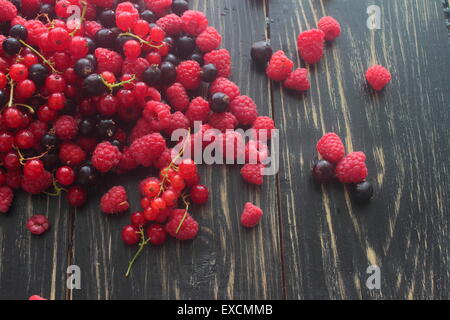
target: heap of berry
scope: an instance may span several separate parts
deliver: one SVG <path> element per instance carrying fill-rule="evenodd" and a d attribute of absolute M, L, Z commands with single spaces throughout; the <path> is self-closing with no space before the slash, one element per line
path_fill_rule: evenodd
<path fill-rule="evenodd" d="M 122 229 L 122 238 L 126 244 L 139 244 L 141 248 L 148 243 L 160 246 L 168 235 L 181 240 L 194 239 L 200 227 L 192 214 L 188 212 L 190 203 L 203 204 L 208 200 L 208 188 L 201 184 L 196 164 L 188 158 L 178 162 L 187 149 L 204 148 L 211 144 L 225 147 L 232 160 L 240 157 L 248 162 L 242 169 L 242 177 L 250 183 L 261 184 L 263 164 L 268 152 L 267 143 L 275 128 L 273 120 L 259 114 L 255 102 L 240 92 L 239 87 L 230 80 L 232 66 L 230 52 L 220 48 L 222 37 L 202 12 L 190 10 L 185 0 L 114 1 L 110 0 L 0 1 L 0 212 L 7 212 L 13 203 L 14 191 L 21 189 L 31 194 L 59 195 L 65 191 L 69 205 L 80 207 L 87 201 L 90 188 L 107 175 L 124 174 L 140 166 L 157 168 L 160 172 L 159 177 L 149 177 L 140 183 L 142 209 L 131 216 L 131 224 Z M 118 214 L 130 208 L 126 190 L 116 185 L 102 197 L 99 209 L 107 214 Z M 31 232 L 42 235 L 49 227 L 48 219 L 43 216 L 35 216 L 26 223 Z M 190 130 L 181 152 L 173 147 L 170 135 L 178 129 Z M 253 128 L 256 133 L 246 148 L 240 133 L 232 131 L 238 127 Z M 306 84 L 292 84 L 306 75 L 299 71 L 286 80 L 289 86 L 304 88 Z M 274 74 L 280 68 L 289 72 L 292 67 L 288 60 L 280 60 L 279 66 L 274 69 Z M 72 19 L 69 7 L 74 5 L 80 8 L 81 17 L 77 20 Z M 206 96 L 200 95 L 203 87 L 210 87 Z M 271 51 L 265 48 L 265 59 L 271 56 Z M 195 129 L 195 121 L 201 121 L 200 129 Z M 196 138 L 200 138 L 200 144 L 195 145 Z"/>

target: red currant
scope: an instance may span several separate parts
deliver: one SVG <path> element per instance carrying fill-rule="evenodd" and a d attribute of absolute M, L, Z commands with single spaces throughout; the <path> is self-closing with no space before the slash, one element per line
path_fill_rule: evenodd
<path fill-rule="evenodd" d="M 165 34 L 164 30 L 161 28 L 157 26 L 156 26 L 152 28 L 150 34 L 151 40 L 156 43 L 160 43 L 164 40 Z"/>
<path fill-rule="evenodd" d="M 142 38 L 146 36 L 150 31 L 149 23 L 145 20 L 141 20 L 143 19 L 140 20 L 139 19 L 133 27 L 133 33 L 137 35 Z"/>
<path fill-rule="evenodd" d="M 51 93 L 63 93 L 65 90 L 66 86 L 66 82 L 64 78 L 60 75 L 56 74 L 52 74 L 47 77 L 45 84 L 46 89 Z"/>
<path fill-rule="evenodd" d="M 13 147 L 14 142 L 14 138 L 11 134 L 7 132 L 2 132 L 4 133 L 0 133 L 0 152 L 6 152 L 10 151 Z"/>
<path fill-rule="evenodd" d="M 7 127 L 12 128 L 18 128 L 22 126 L 24 120 L 24 116 L 22 112 L 18 109 L 14 107 L 7 107 L 3 113 L 3 118 L 5 123 Z"/>
<path fill-rule="evenodd" d="M 174 175 L 174 176 L 170 178 L 170 185 L 177 191 L 181 191 L 185 188 L 186 184 L 184 179 L 183 179 L 181 175 L 177 174 Z"/>
<path fill-rule="evenodd" d="M 207 202 L 209 194 L 208 188 L 206 186 L 202 185 L 196 185 L 192 187 L 190 191 L 190 197 L 193 203 L 198 204 L 203 204 Z"/>
<path fill-rule="evenodd" d="M 68 186 L 73 184 L 75 180 L 75 174 L 73 169 L 67 166 L 64 166 L 57 169 L 56 174 L 56 178 L 57 182 L 64 186 Z"/>
<path fill-rule="evenodd" d="M 152 245 L 159 245 L 163 244 L 166 240 L 167 233 L 162 225 L 158 224 L 153 224 L 146 229 L 146 233 L 147 237 L 151 240 L 149 240 Z"/>
<path fill-rule="evenodd" d="M 139 57 L 141 53 L 141 46 L 139 42 L 135 40 L 130 40 L 126 41 L 123 47 L 123 50 L 126 57 L 130 59 L 135 59 Z"/>
<path fill-rule="evenodd" d="M 141 198 L 140 203 L 142 208 L 145 209 L 149 207 L 150 207 L 150 203 L 151 203 L 150 199 L 146 197 L 142 197 L 144 198 Z"/>
<path fill-rule="evenodd" d="M 8 80 L 7 79 L 6 75 L 2 72 L 0 72 L 0 89 L 4 89 L 6 85 Z"/>
<path fill-rule="evenodd" d="M 36 90 L 36 86 L 34 82 L 31 80 L 25 79 L 27 80 L 20 81 L 17 85 L 15 92 L 17 98 L 24 100 L 29 98 L 33 96 Z"/>
<path fill-rule="evenodd" d="M 173 207 L 177 204 L 178 196 L 174 191 L 170 190 L 165 190 L 167 191 L 164 191 L 161 197 L 164 201 L 165 202 L 167 207 Z"/>
<path fill-rule="evenodd" d="M 71 38 L 67 30 L 61 27 L 56 27 L 52 29 L 51 29 L 48 34 L 48 38 L 49 44 L 52 49 L 56 51 L 64 51 L 69 45 L 71 41 Z"/>
<path fill-rule="evenodd" d="M 55 12 L 58 17 L 64 18 L 68 18 L 71 14 L 71 10 L 69 10 L 69 7 L 72 5 L 70 1 L 68 0 L 60 0 L 56 2 L 55 7 Z"/>
<path fill-rule="evenodd" d="M 56 119 L 57 115 L 57 111 L 55 110 L 50 109 L 49 106 L 45 105 L 38 108 L 37 114 L 40 121 L 47 123 L 54 122 Z"/>
<path fill-rule="evenodd" d="M 18 155 L 14 152 L 9 152 L 4 156 L 3 161 L 3 163 L 6 169 L 7 168 L 9 170 L 14 170 L 19 168 L 20 167 L 20 163 Z"/>
<path fill-rule="evenodd" d="M 29 53 L 25 55 L 23 59 L 23 64 L 24 62 L 25 66 L 29 68 L 31 66 L 38 63 L 39 61 L 36 55 L 31 53 Z"/>
<path fill-rule="evenodd" d="M 147 221 L 155 221 L 158 215 L 158 213 L 150 207 L 146 207 L 144 211 L 144 216 Z"/>
<path fill-rule="evenodd" d="M 33 133 L 29 130 L 22 130 L 15 134 L 15 144 L 21 149 L 29 149 L 33 147 L 35 143 L 35 138 Z"/>
<path fill-rule="evenodd" d="M 157 196 L 159 194 L 160 190 L 160 183 L 154 180 L 149 180 L 151 181 L 147 181 L 143 186 L 143 191 L 145 196 L 149 198 L 153 198 Z"/>
<path fill-rule="evenodd" d="M 128 245 L 134 245 L 138 243 L 140 238 L 138 231 L 139 233 L 139 229 L 132 225 L 126 225 L 128 226 L 124 226 L 122 230 L 121 235 L 123 242 Z"/>
<path fill-rule="evenodd" d="M 132 225 L 138 227 L 143 227 L 146 222 L 145 216 L 143 212 L 138 212 L 140 211 L 133 213 L 130 218 L 131 222 Z"/>
<path fill-rule="evenodd" d="M 16 81 L 14 82 L 19 82 L 24 80 L 28 78 L 28 70 L 26 66 L 23 64 L 17 63 L 10 66 L 9 74 L 12 80 Z"/>
<path fill-rule="evenodd" d="M 53 110 L 58 111 L 64 108 L 64 107 L 66 100 L 65 95 L 62 93 L 54 93 L 50 95 L 48 99 L 48 107 Z"/>
<path fill-rule="evenodd" d="M 100 101 L 97 106 L 97 109 L 100 114 L 105 116 L 109 116 L 113 115 L 117 112 L 119 103 L 118 104 L 118 99 L 112 95 L 104 95 L 100 100 Z"/>
<path fill-rule="evenodd" d="M 157 53 L 155 52 L 151 52 L 146 55 L 146 58 L 150 65 L 157 65 L 159 66 L 161 64 L 162 60 L 161 56 Z"/>
<path fill-rule="evenodd" d="M 68 203 L 72 206 L 77 207 L 81 206 L 86 202 L 87 198 L 87 193 L 85 189 L 79 186 L 74 186 L 69 189 L 67 193 L 67 197 Z"/>
<path fill-rule="evenodd" d="M 36 159 L 34 160 L 28 160 L 24 166 L 24 173 L 25 177 L 32 179 L 37 179 L 43 174 L 44 170 L 44 166 L 42 162 L 42 161 Z"/>
<path fill-rule="evenodd" d="M 6 182 L 6 175 L 4 170 L 0 168 L 0 186 L 4 185 Z"/>

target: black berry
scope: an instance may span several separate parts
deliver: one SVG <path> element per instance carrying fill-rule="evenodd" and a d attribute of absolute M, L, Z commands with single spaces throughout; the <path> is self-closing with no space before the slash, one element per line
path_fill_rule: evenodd
<path fill-rule="evenodd" d="M 55 149 L 57 148 L 59 144 L 59 142 L 58 138 L 54 135 L 46 133 L 41 139 L 41 145 L 46 149 Z"/>
<path fill-rule="evenodd" d="M 192 60 L 197 61 L 201 66 L 205 63 L 204 62 L 202 55 L 199 53 L 195 53 L 190 56 L 190 60 Z"/>
<path fill-rule="evenodd" d="M 77 75 L 82 78 L 85 78 L 94 72 L 94 66 L 91 60 L 86 58 L 80 58 L 75 64 L 74 69 Z"/>
<path fill-rule="evenodd" d="M 89 96 L 98 96 L 106 92 L 106 87 L 102 81 L 102 80 L 98 74 L 91 74 L 84 79 L 83 84 L 83 91 Z"/>
<path fill-rule="evenodd" d="M 180 61 L 174 54 L 170 53 L 165 57 L 164 61 L 166 62 L 170 62 L 171 63 L 175 66 L 177 66 L 180 62 Z"/>
<path fill-rule="evenodd" d="M 40 86 L 44 84 L 47 77 L 48 77 L 49 73 L 48 69 L 43 65 L 41 64 L 33 64 L 33 65 L 29 67 L 29 79 L 33 81 L 36 85 Z"/>
<path fill-rule="evenodd" d="M 26 28 L 22 25 L 19 24 L 12 26 L 9 32 L 9 35 L 14 38 L 22 40 L 26 40 L 26 39 L 28 36 L 28 32 Z"/>
<path fill-rule="evenodd" d="M 95 35 L 94 39 L 98 47 L 107 48 L 111 49 L 112 48 L 113 48 L 115 44 L 116 36 L 110 29 L 100 29 Z"/>
<path fill-rule="evenodd" d="M 102 11 L 99 15 L 99 19 L 103 27 L 108 28 L 114 27 L 116 23 L 115 20 L 115 13 L 114 11 L 109 9 L 110 10 L 106 10 Z"/>
<path fill-rule="evenodd" d="M 312 172 L 313 177 L 317 183 L 325 183 L 329 182 L 333 179 L 335 175 L 334 170 L 334 165 L 328 161 L 324 160 L 318 160 L 314 165 Z"/>
<path fill-rule="evenodd" d="M 117 124 L 111 119 L 101 119 L 97 125 L 96 127 L 96 131 L 98 135 L 101 139 L 108 139 L 114 136 L 117 130 Z"/>
<path fill-rule="evenodd" d="M 164 62 L 160 65 L 161 75 L 161 82 L 166 85 L 173 84 L 171 83 L 175 82 L 176 78 L 177 75 L 175 66 L 172 63 L 168 62 Z"/>
<path fill-rule="evenodd" d="M 230 101 L 229 96 L 223 93 L 219 92 L 213 95 L 211 101 L 211 110 L 214 112 L 219 113 L 224 112 L 227 110 Z"/>
<path fill-rule="evenodd" d="M 43 162 L 45 169 L 51 172 L 59 166 L 60 162 L 58 154 L 54 153 L 46 153 L 40 160 Z"/>
<path fill-rule="evenodd" d="M 142 75 L 142 78 L 145 83 L 150 86 L 152 86 L 156 84 L 160 81 L 162 72 L 161 71 L 158 66 L 154 65 L 153 65 L 146 69 Z"/>
<path fill-rule="evenodd" d="M 149 10 L 146 10 L 141 13 L 141 17 L 142 19 L 147 21 L 148 23 L 152 23 L 156 22 L 157 18 L 156 16 L 153 12 Z"/>
<path fill-rule="evenodd" d="M 3 41 L 3 48 L 4 52 L 10 55 L 14 55 L 18 53 L 19 52 L 21 48 L 21 44 L 16 38 L 10 37 Z"/>
<path fill-rule="evenodd" d="M 78 129 L 79 127 L 79 132 L 81 135 L 88 136 L 94 133 L 95 127 L 95 121 L 94 121 L 91 119 L 83 119 L 79 124 Z"/>
<path fill-rule="evenodd" d="M 360 183 L 353 186 L 353 196 L 355 201 L 359 203 L 364 203 L 370 201 L 373 197 L 374 191 L 373 187 L 371 183 L 367 181 L 365 181 Z"/>
<path fill-rule="evenodd" d="M 273 53 L 270 43 L 267 41 L 260 41 L 253 44 L 251 50 L 251 56 L 253 60 L 259 63 L 263 64 L 268 62 L 272 56 L 272 51 Z"/>
<path fill-rule="evenodd" d="M 185 57 L 193 53 L 193 52 L 195 48 L 195 41 L 192 37 L 188 36 L 180 36 L 176 41 L 177 51 L 180 56 L 184 56 Z"/>
<path fill-rule="evenodd" d="M 218 72 L 218 71 L 214 64 L 207 64 L 202 67 L 201 76 L 203 81 L 208 83 L 212 82 L 217 78 Z"/>
<path fill-rule="evenodd" d="M 84 186 L 95 184 L 98 175 L 95 169 L 90 165 L 87 165 L 87 164 L 80 167 L 77 173 L 77 183 Z"/>
<path fill-rule="evenodd" d="M 187 1 L 183 0 L 174 0 L 172 4 L 172 11 L 176 14 L 180 16 L 186 11 L 189 9 L 189 6 Z"/>

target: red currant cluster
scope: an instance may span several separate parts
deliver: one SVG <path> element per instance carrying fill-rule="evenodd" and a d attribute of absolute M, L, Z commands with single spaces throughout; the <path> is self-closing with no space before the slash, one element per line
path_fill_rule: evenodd
<path fill-rule="evenodd" d="M 108 174 L 123 174 L 140 166 L 160 169 L 160 176 L 147 178 L 140 184 L 142 212 L 133 213 L 130 225 L 124 228 L 122 236 L 125 243 L 143 246 L 149 242 L 155 245 L 163 243 L 167 233 L 180 240 L 193 239 L 198 231 L 198 224 L 188 213 L 189 203 L 206 203 L 209 189 L 200 184 L 196 164 L 191 160 L 184 160 L 178 164 L 172 155 L 171 135 L 177 128 L 192 132 L 186 148 L 192 148 L 196 137 L 201 136 L 201 149 L 214 142 L 227 150 L 227 160 L 243 157 L 246 161 L 240 173 L 248 183 L 262 184 L 263 161 L 268 158 L 267 140 L 271 138 L 275 127 L 272 118 L 258 115 L 257 106 L 251 98 L 241 94 L 238 86 L 231 81 L 231 55 L 226 49 L 219 49 L 222 37 L 214 27 L 208 26 L 208 20 L 202 12 L 190 10 L 186 0 L 115 1 L 111 0 L 57 0 L 13 1 L 0 0 L 0 212 L 7 212 L 12 204 L 15 189 L 21 189 L 31 194 L 59 195 L 66 191 L 69 205 L 80 206 L 86 202 L 88 188 L 96 183 L 100 176 Z M 124 187 L 116 186 L 102 197 L 100 209 L 107 214 L 117 214 L 130 208 Z M 41 234 L 49 228 L 49 222 L 40 215 L 29 220 L 28 228 L 35 234 Z M 243 224 L 248 227 L 255 225 L 263 213 L 249 206 Z M 252 140 L 245 144 L 243 135 L 234 130 L 239 127 L 252 128 L 254 133 Z M 216 129 L 220 135 L 206 142 L 209 129 Z M 194 133 L 196 120 L 204 124 Z M 176 209 L 179 203 L 183 203 L 183 209 Z M 249 158 L 257 159 L 250 164 Z M 79 10 L 80 16 L 73 16 Z M 242 143 L 245 147 L 237 150 Z"/>

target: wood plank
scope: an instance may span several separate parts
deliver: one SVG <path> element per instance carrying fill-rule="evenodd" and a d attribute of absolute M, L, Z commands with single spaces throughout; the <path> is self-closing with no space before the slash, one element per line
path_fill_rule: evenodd
<path fill-rule="evenodd" d="M 35 293 L 50 299 L 66 299 L 66 292 L 67 268 L 70 264 L 68 260 L 69 238 L 70 210 L 66 204 L 65 199 L 43 196 L 33 196 L 20 192 L 16 192 L 16 198 L 13 205 L 7 214 L 0 214 L 0 299 L 15 299 L 24 300 Z M 33 214 L 42 214 L 48 216 L 52 228 L 43 236 L 34 236 L 25 227 L 26 222 Z"/>
<path fill-rule="evenodd" d="M 314 27 L 321 16 L 332 15 L 342 23 L 343 35 L 327 48 L 323 61 L 310 67 L 312 88 L 306 95 L 298 95 L 286 91 L 277 84 L 273 85 L 275 119 L 281 129 L 282 163 L 280 177 L 283 248 L 286 269 L 287 297 L 291 299 L 317 298 L 332 299 L 356 298 L 375 299 L 417 299 L 448 298 L 449 271 L 448 200 L 448 123 L 448 52 L 445 26 L 442 20 L 442 9 L 439 1 L 402 0 L 383 1 L 347 0 L 340 1 L 287 0 L 275 2 L 269 1 L 270 33 L 274 49 L 282 49 L 301 66 L 296 49 L 296 37 L 299 32 Z M 316 155 L 315 144 L 322 134 L 333 130 L 344 138 L 348 151 L 366 151 L 370 177 L 376 189 L 376 196 L 370 205 L 363 207 L 355 205 L 341 185 L 335 184 L 321 188 L 315 186 L 310 177 L 310 168 Z M 374 63 L 383 64 L 391 70 L 394 79 L 384 92 L 375 95 L 366 85 L 364 79 L 365 70 Z M 366 26 L 366 8 L 373 3 L 381 7 L 382 30 L 370 31 Z M 381 269 L 381 290 L 368 290 L 365 285 L 367 277 L 366 268 L 376 263 Z"/>
<path fill-rule="evenodd" d="M 98 208 L 99 198 L 109 187 L 119 184 L 125 184 L 131 198 L 131 210 L 140 209 L 136 183 L 151 172 L 144 170 L 138 171 L 129 177 L 105 179 L 105 184 L 95 190 L 95 195 L 87 207 L 76 213 L 74 263 L 80 266 L 83 275 L 82 289 L 73 292 L 74 299 L 193 299 L 232 298 L 279 299 L 283 297 L 281 258 L 278 229 L 278 217 L 275 178 L 271 177 L 262 188 L 254 188 L 245 184 L 240 177 L 238 167 L 213 166 L 201 168 L 202 181 L 212 190 L 210 201 L 203 207 L 193 207 L 192 213 L 202 226 L 196 241 L 181 243 L 172 239 L 160 248 L 146 248 L 128 279 L 124 277 L 127 261 L 134 255 L 135 248 L 125 247 L 120 238 L 120 229 L 128 222 L 129 214 L 118 217 L 105 217 Z M 240 86 L 242 92 L 253 97 L 260 108 L 260 113 L 268 115 L 271 111 L 267 80 L 262 72 L 255 72 L 249 56 L 250 47 L 253 42 L 265 38 L 265 20 L 264 3 L 260 1 L 211 0 L 207 1 L 192 1 L 190 6 L 206 13 L 210 21 L 223 35 L 223 48 L 229 49 L 233 57 L 233 78 Z M 251 201 L 261 206 L 265 212 L 264 221 L 259 227 L 252 230 L 245 230 L 240 225 L 239 217 L 246 201 Z"/>

